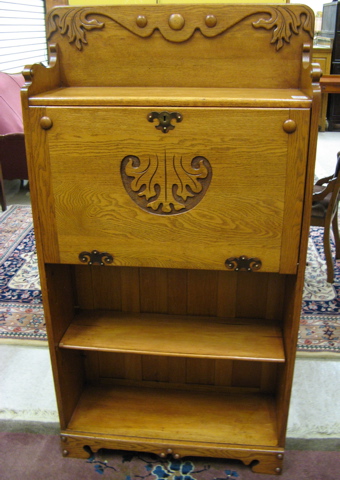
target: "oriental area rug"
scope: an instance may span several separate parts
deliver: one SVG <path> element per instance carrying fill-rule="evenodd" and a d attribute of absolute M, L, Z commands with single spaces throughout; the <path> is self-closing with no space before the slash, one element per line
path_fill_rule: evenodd
<path fill-rule="evenodd" d="M 46 332 L 43 312 L 31 211 L 31 207 L 24 205 L 11 205 L 0 217 L 0 343 L 12 343 L 46 345 Z M 297 350 L 299 354 L 309 354 L 327 356 L 333 356 L 340 352 L 340 261 L 335 265 L 335 284 L 327 284 L 326 279 L 326 265 L 323 250 L 323 229 L 314 226 L 310 230 L 308 254 L 298 345 Z"/>

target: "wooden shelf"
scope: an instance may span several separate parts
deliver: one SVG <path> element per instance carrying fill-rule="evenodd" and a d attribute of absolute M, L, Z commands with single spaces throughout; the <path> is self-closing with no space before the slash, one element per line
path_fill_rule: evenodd
<path fill-rule="evenodd" d="M 135 442 L 142 439 L 166 442 L 175 442 L 179 440 L 186 442 L 197 442 L 200 438 L 206 443 L 226 445 L 226 441 L 241 445 L 251 445 L 272 447 L 277 446 L 276 415 L 273 397 L 259 394 L 244 395 L 236 394 L 232 395 L 204 393 L 193 390 L 189 392 L 170 389 L 162 389 L 113 386 L 109 387 L 89 387 L 83 392 L 65 433 L 72 434 L 80 433 L 93 436 L 102 435 L 108 438 L 125 438 Z"/>
<path fill-rule="evenodd" d="M 102 310 L 85 310 L 77 314 L 59 344 L 61 348 L 161 355 L 224 359 L 236 359 L 275 362 L 284 362 L 285 358 L 281 331 L 274 321 L 267 321 L 255 319 L 234 319 L 213 317 L 181 316 L 154 314 L 132 314 Z"/>

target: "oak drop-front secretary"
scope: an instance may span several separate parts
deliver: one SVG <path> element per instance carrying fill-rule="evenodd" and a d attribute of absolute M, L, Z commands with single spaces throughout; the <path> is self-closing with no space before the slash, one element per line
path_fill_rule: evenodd
<path fill-rule="evenodd" d="M 254 472 L 281 473 L 301 302 L 320 98 L 318 69 L 311 64 L 314 17 L 306 6 L 230 5 L 163 6 L 59 7 L 49 12 L 50 66 L 36 65 L 26 68 L 23 101 L 33 209 L 47 326 L 61 426 L 61 444 L 65 456 L 87 456 L 83 446 L 144 451 L 177 458 L 189 455 L 235 458 L 252 465 Z"/>

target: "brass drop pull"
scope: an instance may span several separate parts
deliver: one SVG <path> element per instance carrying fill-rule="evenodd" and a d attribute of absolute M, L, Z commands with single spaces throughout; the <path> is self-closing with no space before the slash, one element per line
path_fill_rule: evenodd
<path fill-rule="evenodd" d="M 260 259 L 253 257 L 254 258 L 249 258 L 246 256 L 242 256 L 238 257 L 232 257 L 228 258 L 225 262 L 225 264 L 228 270 L 239 271 L 246 271 L 250 272 L 260 270 L 262 263 Z"/>
<path fill-rule="evenodd" d="M 113 263 L 113 257 L 111 254 L 104 252 L 100 252 L 96 250 L 94 250 L 91 252 L 84 251 L 80 253 L 78 257 L 81 262 L 83 263 L 87 263 L 89 265 L 98 265 L 102 266 L 107 265 Z"/>
<path fill-rule="evenodd" d="M 160 130 L 164 133 L 166 133 L 170 130 L 172 130 L 176 127 L 170 123 L 174 119 L 178 123 L 182 121 L 183 117 L 180 113 L 176 112 L 170 112 L 164 111 L 162 112 L 152 112 L 148 114 L 147 118 L 149 122 L 153 122 L 155 119 L 158 120 L 159 124 L 155 126 L 155 128 Z"/>
<path fill-rule="evenodd" d="M 53 122 L 51 118 L 47 116 L 45 116 L 40 119 L 40 125 L 42 129 L 46 130 L 50 129 L 53 125 Z"/>

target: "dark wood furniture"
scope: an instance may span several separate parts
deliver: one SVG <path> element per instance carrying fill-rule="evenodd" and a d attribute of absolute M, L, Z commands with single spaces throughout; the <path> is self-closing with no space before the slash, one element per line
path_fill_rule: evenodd
<path fill-rule="evenodd" d="M 340 240 L 338 222 L 338 211 L 340 184 L 340 151 L 337 156 L 337 163 L 335 171 L 332 175 L 321 179 L 317 181 L 314 187 L 313 198 L 311 221 L 311 226 L 320 226 L 324 228 L 324 249 L 327 267 L 327 280 L 330 284 L 334 282 L 334 267 L 330 242 L 330 237 L 331 229 L 332 227 L 335 243 L 336 253 L 335 255 L 336 259 L 340 259 Z"/>
<path fill-rule="evenodd" d="M 45 311 L 61 426 L 61 443 L 64 455 L 86 457 L 84 446 L 145 451 L 176 458 L 191 455 L 237 458 L 248 464 L 256 460 L 253 471 L 277 474 L 281 472 L 299 321 L 310 215 L 320 99 L 319 70 L 311 65 L 314 17 L 308 6 L 199 5 L 56 8 L 49 13 L 50 67 L 36 65 L 27 68 L 23 101 L 33 210 Z"/>
<path fill-rule="evenodd" d="M 321 41 L 319 45 L 314 43 L 313 48 L 313 54 L 312 58 L 313 62 L 319 64 L 324 75 L 330 75 L 331 66 L 332 48 L 330 44 L 321 44 Z M 322 92 L 322 96 L 320 113 L 319 122 L 319 130 L 323 132 L 327 130 L 328 126 L 327 116 L 328 100 L 328 93 Z"/>
<path fill-rule="evenodd" d="M 340 93 L 340 75 L 323 75 L 320 79 L 320 83 L 321 89 L 323 93 Z"/>
<path fill-rule="evenodd" d="M 323 15 L 321 36 L 329 38 L 333 40 L 332 61 L 330 73 L 334 75 L 340 75 L 340 11 L 339 2 L 330 2 L 323 5 Z M 340 99 L 339 95 L 331 94 L 328 97 L 328 111 L 327 115 L 328 123 L 328 130 L 332 131 L 340 129 Z"/>

